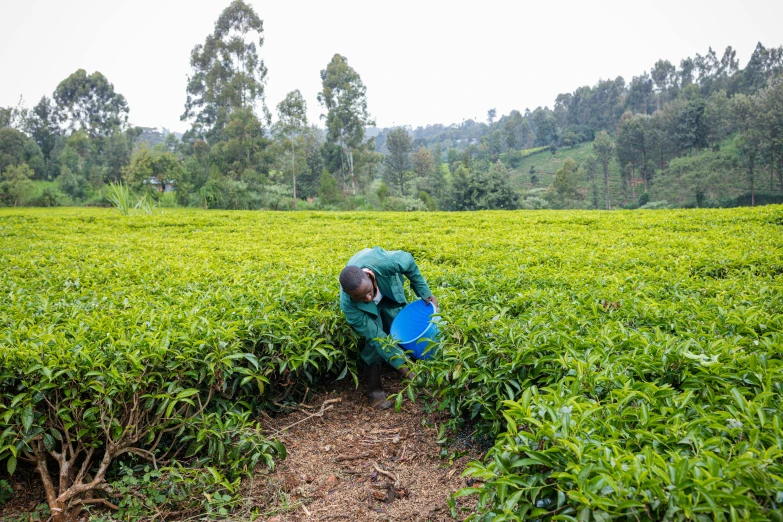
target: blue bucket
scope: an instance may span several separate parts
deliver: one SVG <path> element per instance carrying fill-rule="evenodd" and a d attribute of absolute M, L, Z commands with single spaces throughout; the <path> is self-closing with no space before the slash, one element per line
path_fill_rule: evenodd
<path fill-rule="evenodd" d="M 430 359 L 433 355 L 434 350 L 426 351 L 429 341 L 436 341 L 438 336 L 437 319 L 431 316 L 437 312 L 435 305 L 427 303 L 423 300 L 417 300 L 404 307 L 395 318 L 390 329 L 390 335 L 397 340 L 403 350 L 410 351 L 416 359 Z"/>

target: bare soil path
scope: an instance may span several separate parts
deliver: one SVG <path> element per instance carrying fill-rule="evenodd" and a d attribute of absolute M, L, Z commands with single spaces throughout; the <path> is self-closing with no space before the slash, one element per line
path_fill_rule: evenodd
<path fill-rule="evenodd" d="M 351 382 L 345 382 L 330 391 L 314 396 L 309 407 L 268 421 L 266 427 L 271 431 L 279 430 L 298 422 L 279 437 L 288 449 L 288 455 L 271 474 L 259 469 L 246 486 L 254 502 L 272 522 L 346 520 L 389 521 L 438 521 L 453 520 L 447 502 L 450 494 L 467 485 L 461 475 L 468 462 L 481 456 L 478 449 L 465 444 L 463 452 L 451 447 L 444 452 L 437 443 L 439 414 L 426 414 L 419 400 L 413 404 L 406 397 L 400 412 L 374 410 L 367 405 L 364 385 L 356 389 Z M 391 394 L 403 387 L 393 372 L 385 372 L 384 387 Z M 458 519 L 464 519 L 471 511 L 475 500 L 458 499 Z M 311 416 L 323 409 L 323 416 Z"/>

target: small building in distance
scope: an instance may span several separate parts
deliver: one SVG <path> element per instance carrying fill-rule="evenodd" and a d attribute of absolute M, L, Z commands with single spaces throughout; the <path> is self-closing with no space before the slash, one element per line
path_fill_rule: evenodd
<path fill-rule="evenodd" d="M 176 192 L 176 180 L 167 180 L 161 181 L 154 177 L 152 177 L 143 181 L 144 185 L 149 185 L 159 192 Z"/>

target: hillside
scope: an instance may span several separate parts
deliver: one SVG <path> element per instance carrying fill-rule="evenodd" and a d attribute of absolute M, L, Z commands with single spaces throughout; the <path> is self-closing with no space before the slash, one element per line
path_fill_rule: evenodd
<path fill-rule="evenodd" d="M 522 159 L 516 168 L 510 169 L 512 185 L 517 189 L 526 191 L 536 188 L 545 188 L 552 185 L 555 174 L 566 159 L 574 159 L 581 167 L 587 157 L 593 152 L 592 143 L 583 143 L 573 147 L 557 149 L 553 155 L 550 151 L 545 151 L 528 156 Z M 613 161 L 610 165 L 610 199 L 613 205 L 622 204 L 630 204 L 633 200 L 629 186 L 627 196 L 622 189 L 619 166 Z M 588 202 L 592 200 L 592 184 L 583 176 L 580 180 L 580 190 Z M 603 208 L 603 203 L 605 199 L 602 176 L 599 169 L 597 184 L 598 186 L 599 208 Z M 530 168 L 535 168 L 535 173 L 538 179 L 534 186 L 531 182 Z M 639 194 L 637 189 L 637 199 Z"/>
<path fill-rule="evenodd" d="M 666 168 L 656 173 L 649 187 L 649 201 L 665 201 L 671 205 L 680 207 L 697 206 L 743 206 L 751 204 L 750 186 L 746 171 L 738 161 L 738 154 L 733 139 L 729 138 L 714 149 L 706 149 L 672 160 Z M 556 172 L 568 158 L 572 159 L 582 166 L 593 150 L 592 143 L 583 143 L 573 147 L 557 149 L 555 153 L 545 151 L 528 156 L 520 160 L 515 168 L 510 169 L 512 185 L 518 190 L 527 191 L 536 188 L 547 188 L 552 185 Z M 610 179 L 610 199 L 613 206 L 625 206 L 637 203 L 645 187 L 640 179 L 623 188 L 619 165 L 613 160 L 609 167 Z M 754 201 L 756 205 L 783 203 L 783 196 L 771 171 L 757 173 L 754 182 Z M 582 172 L 579 182 L 580 190 L 588 203 L 592 203 L 592 184 Z M 602 173 L 598 168 L 597 179 L 599 209 L 604 207 L 605 195 Z M 538 179 L 535 186 L 531 183 L 530 167 L 534 168 Z"/>

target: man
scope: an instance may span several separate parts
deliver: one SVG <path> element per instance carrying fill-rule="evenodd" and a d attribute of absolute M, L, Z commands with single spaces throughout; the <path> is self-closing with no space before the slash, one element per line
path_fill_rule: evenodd
<path fill-rule="evenodd" d="M 429 303 L 439 304 L 421 274 L 411 254 L 403 251 L 387 251 L 379 247 L 364 249 L 353 256 L 340 274 L 340 306 L 348 322 L 357 332 L 365 337 L 365 344 L 360 356 L 367 366 L 369 403 L 373 408 L 386 409 L 392 405 L 382 387 L 381 378 L 381 366 L 384 361 L 390 364 L 404 376 L 408 377 L 409 371 L 405 365 L 404 352 L 397 346 L 385 350 L 376 339 L 388 336 L 393 319 L 407 302 L 404 292 L 402 275 L 407 277 L 415 294 Z"/>

